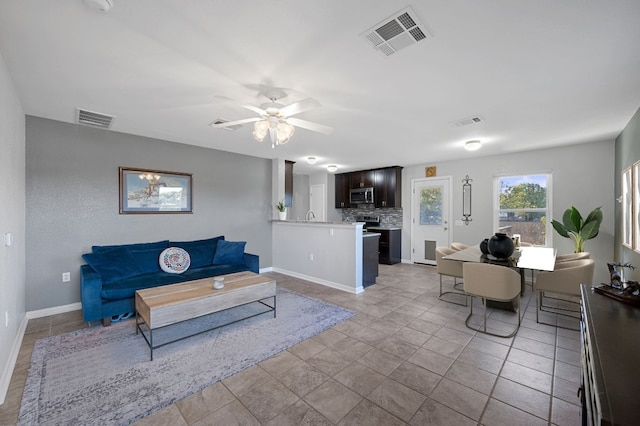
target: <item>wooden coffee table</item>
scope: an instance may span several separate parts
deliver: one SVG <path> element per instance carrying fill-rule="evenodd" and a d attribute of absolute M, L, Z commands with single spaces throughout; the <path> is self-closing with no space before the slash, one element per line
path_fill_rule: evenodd
<path fill-rule="evenodd" d="M 227 325 L 269 312 L 273 312 L 275 319 L 276 315 L 276 281 L 249 271 L 224 275 L 224 289 L 213 289 L 214 277 L 135 291 L 136 334 L 141 333 L 150 348 L 151 360 L 153 360 L 153 349 Z M 165 327 L 181 322 L 213 313 L 251 303 L 260 303 L 270 309 L 253 315 L 154 346 L 153 339 L 153 331 Z M 273 298 L 272 305 L 266 304 L 265 299 Z M 148 336 L 141 325 L 146 325 Z"/>

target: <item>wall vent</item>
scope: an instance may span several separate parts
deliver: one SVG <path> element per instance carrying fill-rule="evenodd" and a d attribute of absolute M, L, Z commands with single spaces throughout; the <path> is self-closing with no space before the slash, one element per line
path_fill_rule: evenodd
<path fill-rule="evenodd" d="M 76 118 L 76 122 L 80 124 L 107 129 L 110 129 L 116 117 L 109 115 L 100 113 L 81 109 L 77 107 Z"/>
<path fill-rule="evenodd" d="M 461 127 L 474 124 L 478 124 L 483 122 L 485 121 L 482 117 L 478 116 L 472 116 L 474 117 L 470 117 L 454 121 L 453 120 L 450 124 L 454 127 Z"/>
<path fill-rule="evenodd" d="M 418 20 L 416 14 L 411 7 L 403 9 L 361 34 L 375 49 L 386 56 L 389 56 L 397 52 L 418 42 L 432 37 L 432 35 L 427 29 L 425 25 Z"/>
<path fill-rule="evenodd" d="M 243 127 L 244 126 L 240 124 L 236 124 L 236 125 L 221 127 L 216 127 L 222 129 L 229 131 L 234 131 Z M 231 120 L 227 120 L 220 118 L 219 118 L 209 124 L 211 125 L 209 126 L 217 125 L 229 122 Z"/>

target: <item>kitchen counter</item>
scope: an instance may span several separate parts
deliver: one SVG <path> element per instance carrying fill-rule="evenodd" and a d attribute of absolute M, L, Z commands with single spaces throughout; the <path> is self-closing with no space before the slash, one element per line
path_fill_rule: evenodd
<path fill-rule="evenodd" d="M 384 226 L 370 226 L 366 228 L 369 230 L 401 230 L 402 228 L 403 227 L 388 225 L 390 226 L 386 226 L 382 225 Z"/>

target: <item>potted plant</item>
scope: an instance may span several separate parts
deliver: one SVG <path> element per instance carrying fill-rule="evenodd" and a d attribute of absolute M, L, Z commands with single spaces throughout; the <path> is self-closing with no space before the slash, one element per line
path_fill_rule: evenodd
<path fill-rule="evenodd" d="M 582 216 L 576 208 L 573 206 L 564 212 L 563 216 L 562 223 L 552 219 L 552 224 L 555 230 L 563 237 L 572 239 L 574 243 L 574 253 L 584 252 L 584 242 L 589 239 L 595 238 L 599 232 L 599 228 L 603 218 L 601 207 L 595 209 L 583 220 Z"/>
<path fill-rule="evenodd" d="M 279 219 L 282 220 L 286 220 L 286 210 L 287 208 L 285 204 L 284 203 L 284 199 L 276 204 L 276 208 L 278 211 Z"/>

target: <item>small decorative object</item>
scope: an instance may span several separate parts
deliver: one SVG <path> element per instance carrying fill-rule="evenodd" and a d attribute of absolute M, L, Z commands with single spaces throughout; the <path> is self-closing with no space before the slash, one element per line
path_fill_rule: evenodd
<path fill-rule="evenodd" d="M 512 239 L 514 243 L 515 250 L 519 250 L 520 248 L 521 238 L 520 234 L 513 234 Z"/>
<path fill-rule="evenodd" d="M 436 166 L 430 166 L 425 168 L 425 173 L 426 177 L 435 177 L 436 175 L 437 170 Z"/>
<path fill-rule="evenodd" d="M 584 221 L 578 210 L 573 206 L 564 212 L 562 223 L 552 219 L 552 224 L 555 230 L 563 237 L 572 239 L 574 243 L 574 253 L 584 252 L 584 242 L 589 239 L 595 238 L 598 234 L 600 225 L 603 219 L 601 207 L 594 209 Z"/>
<path fill-rule="evenodd" d="M 462 179 L 463 185 L 463 192 L 462 207 L 463 221 L 467 226 L 471 220 L 471 188 L 472 188 L 470 183 L 472 179 L 471 180 L 467 174 L 463 180 Z"/>
<path fill-rule="evenodd" d="M 179 247 L 169 247 L 161 252 L 159 259 L 159 266 L 164 272 L 178 274 L 185 272 L 190 267 L 190 257 L 187 251 Z"/>
<path fill-rule="evenodd" d="M 284 202 L 284 199 L 276 204 L 276 208 L 278 211 L 279 219 L 282 220 L 286 220 L 286 213 L 287 208 Z"/>
<path fill-rule="evenodd" d="M 213 288 L 216 289 L 222 289 L 224 286 L 224 277 L 215 277 L 214 280 Z"/>
<path fill-rule="evenodd" d="M 480 249 L 482 253 L 486 255 L 489 254 L 488 244 L 489 240 L 490 239 L 484 239 L 480 244 Z"/>
<path fill-rule="evenodd" d="M 638 307 L 640 307 L 640 284 L 636 281 L 625 281 L 624 276 L 624 269 L 636 269 L 629 263 L 622 264 L 620 263 L 607 263 L 610 274 L 610 283 L 604 283 L 593 287 L 594 292 L 598 293 L 616 300 L 620 302 Z"/>
<path fill-rule="evenodd" d="M 489 253 L 495 257 L 501 259 L 507 259 L 513 254 L 514 250 L 514 245 L 513 241 L 507 234 L 498 232 L 493 236 L 489 239 L 488 246 Z"/>

